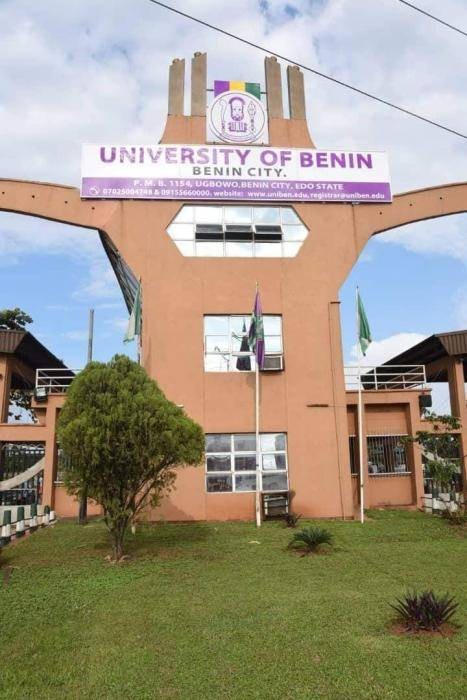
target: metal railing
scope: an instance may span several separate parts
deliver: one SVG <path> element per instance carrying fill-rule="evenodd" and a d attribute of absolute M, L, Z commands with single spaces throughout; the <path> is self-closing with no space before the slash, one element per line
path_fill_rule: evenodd
<path fill-rule="evenodd" d="M 41 368 L 36 370 L 36 374 L 35 393 L 36 399 L 51 394 L 61 394 L 66 392 L 75 377 L 81 370 L 79 369 L 57 368 Z"/>
<path fill-rule="evenodd" d="M 363 390 L 392 390 L 421 389 L 426 388 L 426 373 L 424 365 L 392 365 L 366 366 L 348 365 L 344 367 L 345 386 L 347 390 L 358 390 L 360 383 Z"/>

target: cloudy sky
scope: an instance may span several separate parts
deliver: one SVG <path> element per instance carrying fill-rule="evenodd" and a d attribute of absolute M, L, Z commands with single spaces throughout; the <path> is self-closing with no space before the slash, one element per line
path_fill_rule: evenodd
<path fill-rule="evenodd" d="M 152 142 L 160 137 L 165 118 L 168 65 L 175 56 L 189 60 L 195 50 L 209 52 L 209 79 L 242 79 L 264 83 L 262 53 L 167 12 L 145 0 L 69 0 L 65 6 L 60 0 L 0 0 L 0 177 L 79 184 L 80 145 L 84 142 Z M 465 39 L 394 0 L 240 0 L 228 3 L 217 0 L 167 0 L 169 4 L 213 23 L 463 132 L 467 131 L 467 55 Z M 121 339 L 127 313 L 96 233 L 0 213 L 0 306 L 23 306 L 34 318 L 33 332 L 71 365 L 80 367 L 85 359 L 87 312 L 92 305 L 96 310 L 96 357 L 103 359 L 123 349 Z M 345 357 L 353 358 L 354 330 L 353 290 L 358 280 L 375 339 L 368 359 L 381 361 L 433 332 L 467 327 L 467 218 L 462 215 L 401 228 L 373 239 L 341 291 Z M 308 118 L 314 140 L 320 147 L 388 150 L 394 192 L 467 179 L 465 140 L 408 117 L 312 75 L 306 74 Z M 417 0 L 419 6 L 466 30 L 467 24 L 466 0 Z"/>

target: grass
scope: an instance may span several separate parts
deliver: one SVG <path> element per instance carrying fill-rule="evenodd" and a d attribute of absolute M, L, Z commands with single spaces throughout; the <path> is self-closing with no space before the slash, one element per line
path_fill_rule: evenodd
<path fill-rule="evenodd" d="M 50 699 L 119 698 L 233 699 L 237 700 L 285 698 L 290 700 L 366 698 L 465 698 L 467 658 L 467 539 L 436 517 L 416 512 L 373 512 L 367 524 L 334 522 L 325 523 L 334 536 L 335 548 L 329 556 L 301 558 L 286 549 L 291 532 L 280 523 L 267 523 L 258 531 L 251 523 L 167 524 L 145 527 L 127 541 L 132 560 L 118 566 L 105 563 L 108 543 L 103 523 L 93 522 L 85 528 L 62 522 L 2 551 L 3 567 L 14 567 L 7 585 L 0 586 L 0 696 L 3 700 L 42 697 Z M 454 595 L 460 605 L 454 621 L 462 625 L 455 637 L 428 639 L 392 635 L 387 628 L 393 613 L 388 605 L 407 590 L 429 588 Z"/>

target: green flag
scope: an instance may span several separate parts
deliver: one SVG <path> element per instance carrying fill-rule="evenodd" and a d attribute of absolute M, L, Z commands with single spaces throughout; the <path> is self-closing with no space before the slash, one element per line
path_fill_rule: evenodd
<path fill-rule="evenodd" d="M 362 353 L 365 356 L 370 343 L 372 342 L 371 333 L 368 320 L 365 311 L 359 292 L 357 287 L 356 297 L 357 303 L 357 317 L 358 339 Z"/>
<path fill-rule="evenodd" d="M 124 343 L 134 341 L 135 336 L 141 336 L 141 282 L 139 282 L 134 301 L 126 333 L 124 337 Z"/>

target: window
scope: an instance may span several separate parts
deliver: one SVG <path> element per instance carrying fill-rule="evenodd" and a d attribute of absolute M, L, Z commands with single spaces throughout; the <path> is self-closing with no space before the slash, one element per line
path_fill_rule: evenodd
<path fill-rule="evenodd" d="M 393 474 L 405 474 L 410 473 L 407 457 L 406 445 L 404 441 L 405 436 L 401 435 L 383 435 L 379 436 L 368 436 L 367 440 L 368 460 L 368 471 L 370 475 Z"/>
<path fill-rule="evenodd" d="M 247 340 L 250 323 L 250 314 L 243 315 L 219 316 L 209 315 L 204 317 L 204 361 L 205 371 L 216 372 L 255 371 L 255 357 L 251 353 L 247 344 Z M 283 353 L 282 340 L 282 321 L 281 316 L 264 315 L 263 319 L 265 342 L 265 350 L 267 355 L 279 355 Z"/>
<path fill-rule="evenodd" d="M 193 206 L 182 206 L 182 208 L 167 229 L 168 233 L 181 253 L 185 256 L 216 257 L 294 257 L 309 233 L 292 207 L 217 206 L 213 205 Z"/>
<path fill-rule="evenodd" d="M 250 492 L 256 490 L 256 436 L 253 432 L 245 434 L 209 434 L 205 435 L 206 445 L 205 449 L 206 471 L 206 489 L 208 493 L 231 492 Z M 259 456 L 259 491 L 283 491 L 288 489 L 286 437 L 285 433 L 264 433 L 260 435 Z"/>

